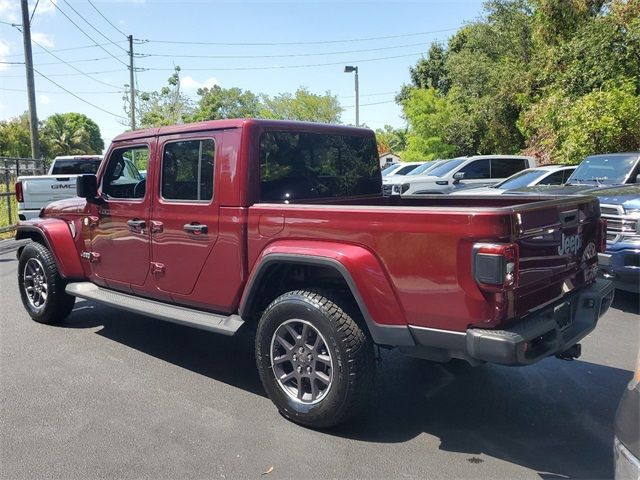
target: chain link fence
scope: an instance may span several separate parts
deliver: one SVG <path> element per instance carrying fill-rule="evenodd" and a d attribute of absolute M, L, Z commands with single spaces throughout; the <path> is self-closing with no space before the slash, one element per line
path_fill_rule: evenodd
<path fill-rule="evenodd" d="M 43 159 L 5 157 L 0 157 L 0 234 L 11 232 L 15 227 L 18 221 L 18 214 L 17 203 L 15 197 L 15 181 L 18 176 L 37 175 L 42 175 L 47 173 L 47 162 Z"/>

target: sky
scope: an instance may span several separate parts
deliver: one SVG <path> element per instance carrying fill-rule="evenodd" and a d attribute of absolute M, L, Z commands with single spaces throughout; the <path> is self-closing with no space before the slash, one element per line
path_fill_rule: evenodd
<path fill-rule="evenodd" d="M 225 88 L 236 87 L 270 95 L 294 91 L 302 86 L 319 95 L 328 92 L 337 96 L 344 109 L 341 119 L 343 123 L 355 124 L 354 76 L 343 72 L 345 65 L 358 66 L 360 89 L 360 123 L 374 129 L 389 125 L 402 128 L 401 110 L 393 100 L 402 85 L 409 82 L 409 70 L 426 52 L 432 41 L 445 42 L 457 29 L 481 16 L 482 0 L 198 0 L 38 0 L 32 23 L 33 54 L 38 118 L 43 120 L 51 114 L 73 111 L 83 113 L 99 124 L 106 145 L 116 135 L 128 129 L 122 101 L 124 85 L 129 83 L 127 35 L 134 35 L 136 89 L 152 92 L 164 86 L 175 65 L 181 66 L 181 90 L 197 101 L 196 88 L 217 84 Z M 0 0 L 0 119 L 9 119 L 27 111 L 27 98 L 19 0 Z M 30 12 L 36 5 L 36 0 L 29 0 Z"/>

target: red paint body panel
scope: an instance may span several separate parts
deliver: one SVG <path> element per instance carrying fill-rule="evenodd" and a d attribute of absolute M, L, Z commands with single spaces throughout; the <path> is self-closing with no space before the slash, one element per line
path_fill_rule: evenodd
<path fill-rule="evenodd" d="M 148 143 L 153 146 L 147 174 L 147 197 L 134 208 L 127 202 L 99 207 L 78 198 L 50 205 L 45 214 L 47 218 L 24 224 L 48 232 L 52 248 L 65 270 L 120 290 L 131 291 L 139 295 L 217 312 L 237 313 L 246 288 L 262 261 L 279 254 L 328 259 L 343 266 L 349 273 L 373 321 L 381 325 L 411 325 L 464 332 L 470 326 L 493 328 L 514 322 L 530 311 L 592 280 L 588 274 L 597 259 L 584 257 L 587 242 L 596 241 L 599 210 L 596 199 L 581 197 L 543 201 L 533 197 L 474 198 L 438 196 L 415 199 L 389 199 L 378 196 L 347 198 L 292 204 L 259 204 L 258 140 L 264 131 L 289 129 L 321 133 L 374 135 L 370 130 L 332 125 L 242 119 L 208 122 L 132 132 L 116 137 L 110 150 L 126 145 Z M 214 198 L 210 203 L 166 202 L 159 196 L 162 144 L 171 139 L 214 137 L 216 142 Z M 480 289 L 473 275 L 473 247 L 477 242 L 517 243 L 520 253 L 519 288 L 494 294 Z M 111 224 L 115 212 L 124 220 L 132 215 L 143 216 L 157 229 L 144 235 L 121 231 Z M 575 252 L 562 254 L 559 249 L 565 237 L 580 234 L 586 244 Z M 100 263 L 78 268 L 79 254 L 91 247 L 102 255 Z M 209 234 L 196 238 L 185 233 L 181 226 L 194 221 L 208 224 Z M 72 243 L 67 224 L 59 219 L 78 221 L 78 240 Z M 84 225 L 88 218 L 96 218 L 97 226 Z M 100 180 L 110 153 L 97 174 Z M 112 278 L 103 273 L 108 266 Z M 59 233 L 66 228 L 67 238 Z"/>
<path fill-rule="evenodd" d="M 73 238 L 67 221 L 55 218 L 45 218 L 41 219 L 21 222 L 18 230 L 16 234 L 16 239 L 29 238 L 31 233 L 43 238 L 45 244 L 49 246 L 53 254 L 60 272 L 64 278 L 73 279 L 81 279 L 85 277 L 86 273 L 80 261 L 78 248 L 82 248 L 80 243 L 81 235 L 77 235 L 76 239 Z M 78 219 L 70 215 L 68 221 L 76 222 Z"/>

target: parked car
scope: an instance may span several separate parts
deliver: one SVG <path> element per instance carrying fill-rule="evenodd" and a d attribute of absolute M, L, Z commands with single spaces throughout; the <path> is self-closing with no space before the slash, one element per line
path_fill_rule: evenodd
<path fill-rule="evenodd" d="M 479 186 L 484 186 L 497 183 L 522 170 L 536 166 L 536 161 L 531 157 L 519 156 L 486 155 L 482 156 L 462 157 L 453 159 L 429 171 L 427 175 L 412 178 L 400 186 L 401 195 L 436 194 L 448 193 L 460 187 Z"/>
<path fill-rule="evenodd" d="M 640 480 L 640 356 L 636 366 L 634 377 L 626 388 L 616 413 L 615 420 L 614 453 L 615 480 Z"/>
<path fill-rule="evenodd" d="M 541 166 L 524 170 L 515 174 L 503 181 L 488 187 L 479 187 L 461 188 L 452 192 L 451 195 L 500 195 L 508 192 L 512 189 L 538 185 L 563 185 L 576 168 L 576 166 L 549 165 L 547 166 Z"/>
<path fill-rule="evenodd" d="M 96 172 L 103 157 L 94 155 L 78 155 L 76 156 L 60 156 L 55 158 L 49 168 L 47 175 L 31 176 L 21 176 L 17 178 L 15 188 L 18 205 L 18 215 L 20 220 L 25 220 L 37 217 L 43 207 L 52 201 L 68 198 L 75 196 L 76 179 L 78 175 Z"/>
<path fill-rule="evenodd" d="M 391 192 L 391 187 L 387 185 L 399 178 L 404 178 L 404 176 L 411 174 L 411 172 L 418 170 L 426 162 L 414 162 L 410 163 L 405 163 L 399 168 L 393 170 L 391 174 L 383 175 L 383 192 L 388 196 Z"/>
<path fill-rule="evenodd" d="M 596 277 L 598 252 L 604 251 L 605 229 L 595 198 L 480 197 L 471 202 L 461 197 L 384 198 L 375 136 L 372 130 L 344 126 L 268 120 L 243 119 L 214 121 L 128 132 L 114 139 L 97 173 L 79 177 L 76 198 L 49 203 L 38 219 L 19 223 L 15 238 L 34 240 L 18 250 L 18 288 L 27 313 L 38 323 L 58 323 L 71 314 L 76 296 L 118 308 L 226 335 L 234 335 L 242 329 L 254 332 L 257 368 L 267 395 L 287 418 L 310 427 L 328 427 L 347 420 L 371 395 L 376 362 L 374 346 L 397 347 L 406 354 L 442 362 L 458 357 L 476 366 L 485 362 L 526 366 L 553 355 L 571 359 L 580 355 L 579 341 L 594 329 L 613 301 L 613 283 Z M 125 163 L 134 157 L 145 160 L 146 180 L 128 174 Z"/>
<path fill-rule="evenodd" d="M 396 195 L 400 195 L 400 187 L 402 183 L 406 183 L 409 179 L 419 175 L 427 175 L 429 171 L 449 160 L 435 160 L 431 161 L 425 162 L 420 166 L 404 176 L 394 176 L 383 178 L 383 192 L 385 196 Z"/>
<path fill-rule="evenodd" d="M 640 294 L 640 184 L 603 188 L 599 189 L 593 192 L 599 198 L 602 217 L 607 220 L 607 252 L 610 256 L 610 262 L 601 266 L 605 275 L 614 280 L 616 288 Z"/>

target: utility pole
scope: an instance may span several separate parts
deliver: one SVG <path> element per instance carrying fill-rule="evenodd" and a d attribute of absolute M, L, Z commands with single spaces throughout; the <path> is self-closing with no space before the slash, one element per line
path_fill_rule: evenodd
<path fill-rule="evenodd" d="M 28 0 L 21 0 L 22 16 L 22 26 L 24 49 L 24 53 L 26 72 L 26 77 L 28 96 L 28 104 L 30 128 L 30 133 L 32 158 L 36 159 L 40 157 L 40 153 L 38 133 L 38 123 L 35 96 L 35 88 L 30 27 L 30 17 L 29 13 Z"/>
<path fill-rule="evenodd" d="M 129 42 L 129 60 L 130 80 L 130 92 L 131 114 L 131 129 L 134 130 L 136 129 L 135 111 L 135 96 L 134 73 L 134 62 L 133 43 L 133 36 L 129 34 L 128 38 Z"/>

